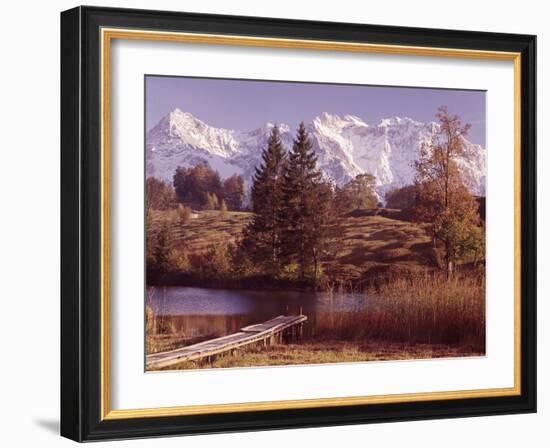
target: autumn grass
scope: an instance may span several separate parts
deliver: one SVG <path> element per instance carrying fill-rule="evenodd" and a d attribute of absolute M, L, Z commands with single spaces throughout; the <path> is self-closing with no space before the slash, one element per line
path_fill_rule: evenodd
<path fill-rule="evenodd" d="M 427 234 L 425 225 L 398 219 L 401 215 L 393 210 L 379 209 L 340 218 L 331 230 L 330 247 L 321 261 L 322 272 L 317 283 L 317 289 L 327 291 L 334 290 L 361 291 L 370 283 L 385 279 L 409 275 L 437 269 L 437 260 L 431 239 Z M 153 275 L 149 277 L 151 284 L 168 285 L 204 286 L 208 283 L 227 288 L 252 288 L 265 287 L 269 289 L 311 288 L 311 284 L 300 284 L 295 279 L 282 275 L 278 278 L 271 278 L 263 273 L 252 271 L 232 271 L 231 259 L 225 260 L 222 266 L 207 269 L 214 264 L 206 254 L 210 253 L 225 257 L 227 247 L 238 243 L 246 226 L 254 216 L 249 212 L 198 211 L 196 216 L 186 221 L 179 219 L 176 210 L 156 211 L 152 212 L 152 235 L 165 224 L 169 225 L 172 240 L 171 247 L 175 259 L 187 259 L 187 268 L 183 268 L 181 263 L 175 263 L 173 271 L 166 275 Z"/>
<path fill-rule="evenodd" d="M 426 266 L 434 266 L 432 243 L 425 230 L 425 225 L 410 222 L 379 215 L 372 216 L 348 216 L 340 220 L 338 226 L 333 229 L 333 236 L 335 240 L 335 256 L 331 263 L 337 266 L 339 270 L 359 271 L 363 272 L 375 266 L 398 265 L 407 270 L 418 270 Z M 172 249 L 185 251 L 189 254 L 198 254 L 203 253 L 213 246 L 235 243 L 239 240 L 245 227 L 252 218 L 252 213 L 230 211 L 222 214 L 218 211 L 198 211 L 198 217 L 190 219 L 186 222 L 179 221 L 177 210 L 154 211 L 152 213 L 152 226 L 154 231 L 164 223 L 169 223 L 174 240 Z"/>
<path fill-rule="evenodd" d="M 429 344 L 439 344 L 466 347 L 476 352 L 485 352 L 485 287 L 484 276 L 475 277 L 470 275 L 458 277 L 449 280 L 440 275 L 426 275 L 413 278 L 395 279 L 366 293 L 370 296 L 369 305 L 365 310 L 340 316 L 340 325 L 348 334 L 339 333 L 346 338 Z"/>
<path fill-rule="evenodd" d="M 464 347 L 455 347 L 443 345 L 391 343 L 372 341 L 357 343 L 346 341 L 313 341 L 300 344 L 277 345 L 265 348 L 254 348 L 240 351 L 231 356 L 218 357 L 210 363 L 198 361 L 187 361 L 168 367 L 162 370 L 177 370 L 207 368 L 220 368 L 270 366 L 299 365 L 377 361 L 417 359 L 427 359 L 451 357 L 479 356 L 484 354 Z"/>
<path fill-rule="evenodd" d="M 241 236 L 243 229 L 252 218 L 252 214 L 248 212 L 240 212 L 226 211 L 224 214 L 219 211 L 198 211 L 198 218 L 191 218 L 184 222 L 179 219 L 177 210 L 168 210 L 164 211 L 152 210 L 152 223 L 153 231 L 155 231 L 164 223 L 169 224 L 172 231 L 173 240 L 173 249 L 178 250 L 184 250 L 191 254 L 203 253 L 213 246 L 220 245 L 226 245 L 230 243 L 235 243 Z"/>
<path fill-rule="evenodd" d="M 422 266 L 428 264 L 431 251 L 431 239 L 427 236 L 424 225 L 403 221 L 382 216 L 363 216 L 357 217 L 349 216 L 341 220 L 334 233 L 338 238 L 339 249 L 337 259 L 339 264 L 349 264 L 357 267 L 366 266 L 373 262 L 392 263 L 402 263 L 410 265 Z"/>

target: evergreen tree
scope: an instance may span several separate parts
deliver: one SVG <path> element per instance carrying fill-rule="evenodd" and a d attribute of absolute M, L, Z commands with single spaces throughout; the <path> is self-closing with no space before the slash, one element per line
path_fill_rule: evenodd
<path fill-rule="evenodd" d="M 278 127 L 274 126 L 266 146 L 262 153 L 262 161 L 255 171 L 251 193 L 252 206 L 254 214 L 254 218 L 244 231 L 243 247 L 255 263 L 259 264 L 275 275 L 279 269 L 280 260 L 281 226 L 280 220 L 283 196 L 282 188 L 286 161 L 286 153 L 281 142 Z"/>
<path fill-rule="evenodd" d="M 330 227 L 334 228 L 337 223 L 337 219 L 334 205 L 335 197 L 333 189 L 331 184 L 327 182 L 321 182 L 315 185 L 314 192 L 312 199 L 313 203 L 312 206 L 314 211 L 310 228 L 310 233 L 309 240 L 313 266 L 312 267 L 313 278 L 312 279 L 313 285 L 317 285 L 318 280 L 321 268 L 320 265 L 321 257 L 326 257 L 331 251 L 333 242 L 330 237 Z"/>
<path fill-rule="evenodd" d="M 318 195 L 321 182 L 321 174 L 316 167 L 317 160 L 303 122 L 299 126 L 292 150 L 288 157 L 288 165 L 285 172 L 283 188 L 283 201 L 282 220 L 285 224 L 282 234 L 282 254 L 286 264 L 297 263 L 299 271 L 299 278 L 303 281 L 317 259 L 318 253 L 318 245 L 320 241 L 323 222 L 319 218 L 320 210 L 317 208 L 321 205 Z"/>

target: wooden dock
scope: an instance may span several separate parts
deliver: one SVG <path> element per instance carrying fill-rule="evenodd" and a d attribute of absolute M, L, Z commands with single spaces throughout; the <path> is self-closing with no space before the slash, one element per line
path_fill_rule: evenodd
<path fill-rule="evenodd" d="M 210 361 L 215 357 L 219 355 L 232 354 L 235 350 L 256 344 L 262 344 L 266 346 L 281 342 L 288 337 L 296 338 L 301 336 L 303 324 L 308 318 L 304 315 L 296 316 L 279 316 L 266 322 L 245 327 L 236 333 L 173 350 L 146 355 L 146 370 L 153 370 L 171 366 L 184 361 L 203 360 Z"/>

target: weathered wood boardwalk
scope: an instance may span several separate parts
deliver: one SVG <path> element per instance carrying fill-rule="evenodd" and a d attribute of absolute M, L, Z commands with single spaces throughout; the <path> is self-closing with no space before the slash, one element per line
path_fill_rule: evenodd
<path fill-rule="evenodd" d="M 284 335 L 301 336 L 302 325 L 308 318 L 304 315 L 296 316 L 279 316 L 266 322 L 245 327 L 236 333 L 173 350 L 146 355 L 146 370 L 153 370 L 166 367 L 185 361 L 204 359 L 209 360 L 218 355 L 226 354 L 253 344 L 271 345 L 282 341 Z"/>

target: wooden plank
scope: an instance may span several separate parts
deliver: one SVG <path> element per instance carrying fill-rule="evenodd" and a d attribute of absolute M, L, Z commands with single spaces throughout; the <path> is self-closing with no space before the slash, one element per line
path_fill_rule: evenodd
<path fill-rule="evenodd" d="M 266 322 L 245 327 L 236 333 L 173 350 L 151 354 L 146 356 L 146 365 L 148 369 L 167 367 L 180 362 L 196 360 L 210 356 L 222 354 L 222 353 L 256 343 L 269 338 L 280 333 L 288 328 L 302 323 L 307 320 L 307 316 L 301 315 L 299 316 L 279 316 Z"/>
<path fill-rule="evenodd" d="M 271 320 L 266 322 L 245 327 L 239 331 L 246 332 L 251 332 L 274 331 L 280 331 L 283 327 L 286 328 L 290 326 L 295 325 L 304 321 L 308 318 L 303 315 L 298 316 L 279 316 Z"/>

